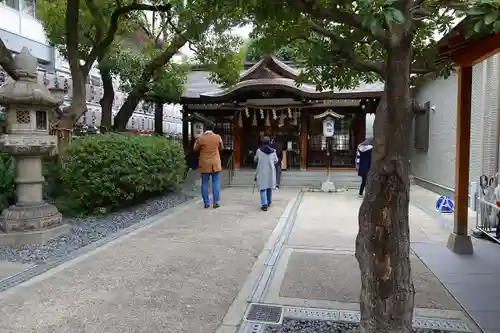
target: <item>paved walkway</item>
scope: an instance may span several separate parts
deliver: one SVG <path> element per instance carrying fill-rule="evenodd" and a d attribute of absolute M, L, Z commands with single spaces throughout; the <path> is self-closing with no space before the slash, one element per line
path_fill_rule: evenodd
<path fill-rule="evenodd" d="M 283 307 L 285 317 L 308 319 L 329 318 L 342 318 L 351 322 L 359 319 L 359 298 L 360 280 L 358 264 L 354 256 L 358 208 L 361 202 L 354 191 L 331 194 L 310 192 L 304 193 L 292 209 L 284 213 L 278 227 L 261 256 L 254 270 L 224 320 L 217 333 L 257 333 L 265 331 L 265 324 L 241 320 L 252 307 L 252 303 L 275 305 Z M 412 189 L 410 211 L 412 273 L 416 291 L 415 302 L 415 320 L 419 327 L 431 327 L 463 332 L 481 332 L 474 319 L 486 333 L 500 333 L 500 325 L 496 324 L 500 315 L 500 282 L 497 282 L 500 271 L 498 260 L 500 249 L 497 245 L 475 240 L 476 254 L 467 258 L 455 255 L 446 249 L 445 245 L 451 230 L 452 217 L 434 213 L 433 207 L 437 195 L 415 185 Z M 463 308 L 473 316 L 473 321 Z"/>
<path fill-rule="evenodd" d="M 357 231 L 357 213 L 360 202 L 354 191 L 330 194 L 284 190 L 277 191 L 272 209 L 265 213 L 258 209 L 258 195 L 251 190 L 230 188 L 223 191 L 223 205 L 219 210 L 202 209 L 200 202 L 192 202 L 176 209 L 149 225 L 0 294 L 0 333 L 26 333 L 177 332 L 262 333 L 266 325 L 242 321 L 253 302 L 282 306 L 285 316 L 295 318 L 337 318 L 354 321 L 358 319 L 360 278 L 354 254 L 354 241 Z M 475 240 L 476 255 L 468 257 L 454 255 L 444 247 L 450 231 L 452 217 L 434 213 L 433 206 L 436 195 L 418 187 L 412 187 L 410 217 L 413 274 L 416 291 L 415 316 L 419 325 L 438 325 L 458 328 L 460 332 L 480 332 L 475 320 L 485 333 L 500 333 L 500 283 L 499 246 L 488 242 Z M 473 317 L 474 321 L 466 314 L 464 308 Z"/>
<path fill-rule="evenodd" d="M 74 260 L 0 294 L 0 333 L 69 333 L 188 332 L 214 332 L 246 279 L 289 200 L 296 195 L 296 191 L 284 191 L 276 192 L 273 209 L 263 214 L 259 209 L 257 194 L 252 194 L 251 189 L 229 189 L 223 191 L 222 206 L 216 210 L 202 208 L 200 203 L 191 203 L 176 209 L 169 215 L 140 230 L 135 231 Z"/>

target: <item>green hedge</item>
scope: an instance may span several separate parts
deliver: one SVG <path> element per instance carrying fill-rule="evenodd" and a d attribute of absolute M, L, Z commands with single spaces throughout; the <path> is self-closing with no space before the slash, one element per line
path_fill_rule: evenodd
<path fill-rule="evenodd" d="M 60 209 L 83 213 L 93 213 L 120 206 L 124 206 L 131 202 L 159 193 L 176 189 L 183 179 L 185 168 L 183 149 L 179 144 L 161 137 L 151 136 L 110 134 L 82 137 L 70 144 L 64 154 L 61 172 L 63 194 L 58 200 Z"/>

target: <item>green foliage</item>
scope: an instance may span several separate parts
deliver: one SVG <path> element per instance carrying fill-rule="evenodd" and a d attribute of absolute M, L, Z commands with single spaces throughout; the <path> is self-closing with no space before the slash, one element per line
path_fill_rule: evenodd
<path fill-rule="evenodd" d="M 96 13 L 92 12 L 88 5 L 89 1 L 80 1 L 79 38 L 79 51 L 82 59 L 85 59 L 90 50 L 105 37 L 104 33 L 108 30 L 112 13 L 117 7 L 117 2 L 105 0 L 92 0 L 95 5 Z M 66 10 L 66 0 L 37 0 L 37 15 L 43 22 L 45 33 L 49 41 L 63 56 L 67 57 L 66 40 L 66 28 L 65 24 Z M 120 20 L 119 30 L 117 32 L 118 35 L 137 29 L 142 18 L 136 13 L 131 13 L 128 17 Z M 124 5 L 131 3 L 131 0 L 122 1 Z M 115 42 L 111 47 L 117 47 Z"/>
<path fill-rule="evenodd" d="M 245 57 L 247 61 L 257 61 L 261 60 L 264 55 L 266 54 L 264 49 L 266 44 L 260 46 L 259 40 L 251 39 L 247 43 Z M 283 61 L 291 61 L 295 60 L 295 52 L 294 48 L 288 45 L 284 45 L 276 50 L 271 50 L 273 54 L 279 59 Z"/>
<path fill-rule="evenodd" d="M 244 66 L 245 56 L 245 49 L 241 45 L 241 38 L 228 34 L 224 34 L 217 37 L 208 44 L 198 50 L 197 55 L 198 61 L 204 63 L 210 72 L 209 80 L 213 82 L 226 87 L 236 84 L 239 78 L 240 73 Z"/>
<path fill-rule="evenodd" d="M 14 181 L 16 173 L 15 170 L 15 162 L 13 158 L 9 155 L 4 153 L 0 153 L 0 212 L 11 204 L 13 204 L 15 199 L 15 186 Z"/>
<path fill-rule="evenodd" d="M 149 49 L 140 54 L 126 50 L 114 53 L 109 63 L 112 73 L 120 77 L 120 84 L 119 89 L 125 93 L 129 93 L 136 85 L 140 83 L 140 74 L 153 58 L 159 54 L 162 50 L 154 50 Z M 187 80 L 187 74 L 189 70 L 189 66 L 185 64 L 179 64 L 170 62 L 163 66 L 157 69 L 158 73 L 156 79 L 151 78 L 147 83 L 149 96 L 166 102 L 173 103 L 178 102 L 183 92 L 184 85 Z"/>
<path fill-rule="evenodd" d="M 414 64 L 420 74 L 425 69 L 439 73 L 448 73 L 449 63 L 443 62 L 436 66 L 436 33 L 446 34 L 463 12 L 453 8 L 448 8 L 445 2 L 432 3 L 425 1 L 411 13 L 401 11 L 397 1 L 393 0 L 359 0 L 355 1 L 337 0 L 323 0 L 312 3 L 305 1 L 274 1 L 254 0 L 252 4 L 247 4 L 247 9 L 255 23 L 252 37 L 256 40 L 254 53 L 274 53 L 283 48 L 288 48 L 295 61 L 300 61 L 302 72 L 300 80 L 315 84 L 318 89 L 352 89 L 362 82 L 369 83 L 381 79 L 378 72 L 365 64 L 378 64 L 383 71 L 388 54 L 388 47 L 380 41 L 387 35 L 390 42 L 395 30 L 404 25 L 413 25 L 413 50 Z"/>
<path fill-rule="evenodd" d="M 474 0 L 469 2 L 467 7 L 466 12 L 469 17 L 469 20 L 472 27 L 469 31 L 469 36 L 475 33 L 496 33 L 500 31 L 500 2 L 495 0 Z"/>
<path fill-rule="evenodd" d="M 122 206 L 156 193 L 175 189 L 181 183 L 185 168 L 184 156 L 182 148 L 179 144 L 161 137 L 150 136 L 107 134 L 82 137 L 72 143 L 65 152 L 61 174 L 64 195 L 59 202 L 59 207 L 63 210 L 70 210 L 74 212 L 87 213 L 101 212 L 105 209 Z"/>

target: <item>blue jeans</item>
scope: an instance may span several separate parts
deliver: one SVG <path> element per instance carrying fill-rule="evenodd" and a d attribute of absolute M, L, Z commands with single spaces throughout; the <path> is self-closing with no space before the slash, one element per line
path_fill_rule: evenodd
<path fill-rule="evenodd" d="M 260 190 L 261 206 L 264 207 L 268 207 L 272 202 L 272 189 L 270 188 L 264 190 Z"/>
<path fill-rule="evenodd" d="M 212 177 L 212 192 L 213 198 L 212 196 L 213 202 L 214 204 L 219 202 L 220 198 L 220 172 L 214 172 L 212 173 L 201 173 L 202 186 L 201 187 L 202 196 L 204 204 L 207 205 L 210 203 L 209 200 L 208 188 L 209 184 L 210 176 Z"/>

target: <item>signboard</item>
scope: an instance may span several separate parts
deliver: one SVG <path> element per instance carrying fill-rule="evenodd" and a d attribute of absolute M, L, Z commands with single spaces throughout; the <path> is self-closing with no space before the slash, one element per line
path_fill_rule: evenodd
<path fill-rule="evenodd" d="M 334 120 L 332 117 L 328 117 L 323 120 L 323 135 L 326 137 L 333 137 L 334 133 Z"/>
<path fill-rule="evenodd" d="M 199 137 L 203 134 L 204 130 L 204 127 L 202 122 L 194 122 L 192 126 L 193 126 L 193 134 L 194 138 L 198 138 Z"/>

